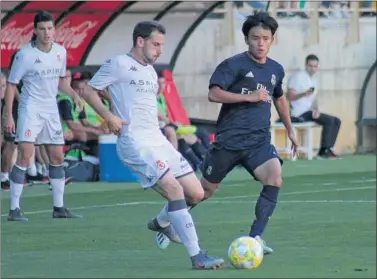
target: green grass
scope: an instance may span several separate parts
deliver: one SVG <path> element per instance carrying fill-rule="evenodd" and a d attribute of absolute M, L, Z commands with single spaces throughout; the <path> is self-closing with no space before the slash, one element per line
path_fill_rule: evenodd
<path fill-rule="evenodd" d="M 25 188 L 22 203 L 23 209 L 29 218 L 27 223 L 7 222 L 5 217 L 9 207 L 9 193 L 2 193 L 1 201 L 2 217 L 1 267 L 3 278 L 137 278 L 289 278 L 376 278 L 376 156 L 355 156 L 336 161 L 310 161 L 284 162 L 284 185 L 280 197 L 280 202 L 264 237 L 275 250 L 274 255 L 266 256 L 261 266 L 255 270 L 235 270 L 228 262 L 223 269 L 214 271 L 193 271 L 183 246 L 173 245 L 166 251 L 157 250 L 154 241 L 154 234 L 146 230 L 146 221 L 160 210 L 163 200 L 152 191 L 144 191 L 136 184 L 84 183 L 74 183 L 66 188 L 66 203 L 74 211 L 84 215 L 84 219 L 66 220 L 52 220 L 51 215 L 51 193 L 46 186 L 36 186 Z M 238 169 L 229 175 L 214 198 L 197 207 L 192 211 L 203 247 L 213 255 L 226 257 L 228 246 L 233 239 L 248 232 L 260 187 L 245 171 Z"/>

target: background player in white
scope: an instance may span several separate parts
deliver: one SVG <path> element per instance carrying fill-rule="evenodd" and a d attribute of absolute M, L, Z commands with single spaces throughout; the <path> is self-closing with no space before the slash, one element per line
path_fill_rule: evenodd
<path fill-rule="evenodd" d="M 63 164 L 64 159 L 62 146 L 64 141 L 56 99 L 58 89 L 73 97 L 78 107 L 82 109 L 82 104 L 78 96 L 65 78 L 66 64 L 66 49 L 52 41 L 55 33 L 54 20 L 50 13 L 42 11 L 36 14 L 34 21 L 34 32 L 32 40 L 17 53 L 9 75 L 6 96 L 6 130 L 10 133 L 16 132 L 16 142 L 18 142 L 18 157 L 16 163 L 13 167 L 10 176 L 11 205 L 8 220 L 13 221 L 25 221 L 29 220 L 21 213 L 19 201 L 22 193 L 26 169 L 34 150 L 34 144 L 45 144 L 50 161 L 49 176 L 53 194 L 53 218 L 72 218 L 79 217 L 65 208 L 63 202 L 63 198 L 65 183 L 65 174 Z M 12 113 L 12 108 L 16 86 L 22 80 L 23 84 L 21 92 L 18 115 L 17 130 L 15 132 L 15 125 Z"/>
<path fill-rule="evenodd" d="M 119 134 L 117 145 L 118 156 L 125 164 L 139 174 L 144 189 L 152 188 L 169 201 L 158 216 L 149 221 L 148 228 L 154 231 L 162 232 L 169 236 L 172 241 L 182 242 L 190 255 L 193 269 L 213 269 L 222 265 L 224 260 L 207 256 L 200 248 L 194 223 L 187 207 L 189 203 L 194 203 L 203 198 L 204 192 L 198 180 L 187 161 L 174 148 L 162 134 L 159 128 L 156 96 L 158 92 L 158 77 L 152 65 L 157 59 L 161 55 L 165 39 L 165 28 L 156 21 L 146 21 L 136 24 L 133 33 L 133 47 L 129 54 L 117 56 L 106 61 L 89 83 L 83 98 L 108 122 L 110 130 Z M 114 114 L 110 113 L 102 103 L 95 91 L 109 89 Z"/>

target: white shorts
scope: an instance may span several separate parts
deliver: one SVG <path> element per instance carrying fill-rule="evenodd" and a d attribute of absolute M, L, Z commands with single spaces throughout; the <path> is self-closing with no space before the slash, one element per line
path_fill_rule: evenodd
<path fill-rule="evenodd" d="M 28 142 L 37 144 L 43 144 L 64 145 L 64 139 L 62 130 L 62 126 L 60 121 L 60 117 L 58 109 L 52 112 L 42 112 L 30 107 L 28 108 L 23 107 L 19 107 L 15 142 Z"/>
<path fill-rule="evenodd" d="M 118 139 L 117 148 L 118 157 L 125 165 L 134 171 L 140 177 L 142 186 L 144 188 L 153 187 L 170 169 L 177 179 L 193 172 L 192 168 L 185 158 L 168 142 L 160 146 L 149 147 L 145 146 L 144 147 L 122 143 L 122 141 Z"/>

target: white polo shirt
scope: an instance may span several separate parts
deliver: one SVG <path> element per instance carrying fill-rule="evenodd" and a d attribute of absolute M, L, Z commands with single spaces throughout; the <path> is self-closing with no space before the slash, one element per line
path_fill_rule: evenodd
<path fill-rule="evenodd" d="M 302 98 L 292 101 L 291 102 L 291 115 L 295 117 L 299 117 L 304 113 L 308 111 L 312 110 L 312 106 L 316 97 L 317 92 L 318 88 L 317 83 L 315 76 L 310 76 L 306 70 L 295 73 L 291 76 L 288 82 L 288 89 L 293 90 L 296 94 L 300 94 L 305 92 L 312 87 L 315 87 L 314 93 L 308 96 L 300 97 Z"/>

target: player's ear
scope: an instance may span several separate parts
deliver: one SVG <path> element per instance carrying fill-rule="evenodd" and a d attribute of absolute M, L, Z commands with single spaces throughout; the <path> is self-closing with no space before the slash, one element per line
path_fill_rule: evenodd
<path fill-rule="evenodd" d="M 141 48 L 144 47 L 144 39 L 143 38 L 139 36 L 138 38 L 137 36 L 137 46 Z"/>

